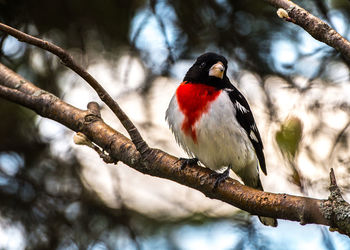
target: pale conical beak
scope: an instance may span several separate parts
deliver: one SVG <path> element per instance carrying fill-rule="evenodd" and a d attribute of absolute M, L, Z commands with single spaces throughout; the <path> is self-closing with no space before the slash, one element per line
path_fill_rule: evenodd
<path fill-rule="evenodd" d="M 209 71 L 209 76 L 213 76 L 218 78 L 223 79 L 225 68 L 222 62 L 218 61 L 220 62 L 218 62 L 211 67 Z"/>

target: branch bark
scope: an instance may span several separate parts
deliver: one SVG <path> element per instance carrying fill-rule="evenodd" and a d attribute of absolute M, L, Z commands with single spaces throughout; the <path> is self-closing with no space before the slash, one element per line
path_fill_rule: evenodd
<path fill-rule="evenodd" d="M 334 48 L 344 56 L 346 60 L 346 62 L 350 62 L 350 42 L 343 37 L 326 23 L 291 1 L 287 0 L 264 0 L 271 5 L 277 8 L 281 8 L 287 11 L 289 18 L 288 20 L 300 26 L 301 27 L 317 40 L 322 42 Z"/>
<path fill-rule="evenodd" d="M 168 179 L 195 189 L 201 192 L 208 197 L 223 201 L 248 212 L 252 214 L 294 221 L 298 221 L 303 224 L 315 223 L 339 228 L 341 232 L 350 235 L 350 231 L 347 226 L 339 227 L 346 217 L 336 216 L 335 211 L 341 213 L 330 200 L 323 200 L 284 194 L 276 194 L 259 191 L 243 185 L 232 179 L 228 179 L 219 185 L 214 192 L 213 187 L 216 179 L 210 174 L 214 173 L 209 169 L 198 166 L 188 167 L 183 170 L 180 169 L 181 162 L 176 163 L 178 159 L 158 149 L 152 149 L 151 164 L 145 163 L 132 141 L 127 138 L 107 125 L 93 109 L 81 110 L 69 105 L 52 94 L 44 91 L 1 64 L 0 65 L 0 97 L 22 105 L 33 110 L 40 115 L 56 121 L 77 132 L 81 132 L 97 145 L 108 150 L 109 155 L 142 173 Z M 342 206 L 350 206 L 345 201 Z"/>
<path fill-rule="evenodd" d="M 118 118 L 122 124 L 129 134 L 131 139 L 136 146 L 136 147 L 143 157 L 143 158 L 147 158 L 147 154 L 150 153 L 150 149 L 146 142 L 143 139 L 141 135 L 134 125 L 128 117 L 119 106 L 118 104 L 99 83 L 95 78 L 91 75 L 77 63 L 75 61 L 72 56 L 65 51 L 65 50 L 54 44 L 32 36 L 13 28 L 2 23 L 0 23 L 0 29 L 6 33 L 16 38 L 20 41 L 33 45 L 48 51 L 59 57 L 63 64 L 72 70 L 80 76 L 93 88 L 100 98 L 113 112 Z"/>
<path fill-rule="evenodd" d="M 118 117 L 131 136 L 132 141 L 110 127 L 103 121 L 98 110 L 94 104 L 90 104 L 87 110 L 80 110 L 64 102 L 54 95 L 39 88 L 0 63 L 0 97 L 22 105 L 33 110 L 40 115 L 56 121 L 77 132 L 83 133 L 94 143 L 107 151 L 112 158 L 121 161 L 127 165 L 145 174 L 168 179 L 198 190 L 208 197 L 223 201 L 255 215 L 298 221 L 302 224 L 314 223 L 331 226 L 350 236 L 349 216 L 350 207 L 348 203 L 341 199 L 331 190 L 331 196 L 326 200 L 283 194 L 276 194 L 259 191 L 243 185 L 232 179 L 228 179 L 219 185 L 215 191 L 213 189 L 216 179 L 212 174 L 212 170 L 198 166 L 188 167 L 182 170 L 177 158 L 158 149 L 148 147 L 145 142 L 140 149 L 143 139 L 136 128 L 117 104 L 95 79 L 77 64 L 68 53 L 55 45 L 28 35 L 3 24 L 0 24 L 0 29 L 24 41 L 50 51 L 60 57 L 64 63 L 87 81 Z M 337 186 L 333 180 L 331 187 Z M 141 155 L 147 151 L 147 157 Z"/>

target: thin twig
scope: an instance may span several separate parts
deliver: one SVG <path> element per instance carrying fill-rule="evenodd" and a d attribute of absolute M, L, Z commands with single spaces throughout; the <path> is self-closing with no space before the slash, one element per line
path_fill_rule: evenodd
<path fill-rule="evenodd" d="M 330 173 L 330 185 L 333 186 L 337 186 L 336 180 L 335 177 L 333 168 L 331 168 Z"/>
<path fill-rule="evenodd" d="M 157 21 L 164 38 L 165 44 L 167 48 L 168 51 L 167 64 L 173 64 L 175 60 L 175 58 L 172 51 L 172 47 L 170 44 L 170 42 L 166 33 L 166 28 L 164 23 L 162 19 L 158 13 L 157 14 L 156 7 L 157 1 L 155 0 L 151 1 L 150 2 L 150 7 L 153 14 Z"/>

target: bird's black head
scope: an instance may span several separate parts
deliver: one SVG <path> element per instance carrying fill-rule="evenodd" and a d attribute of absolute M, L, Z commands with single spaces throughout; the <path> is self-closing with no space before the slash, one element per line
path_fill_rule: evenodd
<path fill-rule="evenodd" d="M 196 61 L 191 67 L 186 74 L 183 80 L 193 83 L 199 83 L 208 85 L 213 86 L 219 88 L 223 88 L 230 87 L 227 85 L 231 85 L 226 75 L 227 69 L 227 60 L 222 56 L 212 52 L 208 52 L 198 57 Z"/>

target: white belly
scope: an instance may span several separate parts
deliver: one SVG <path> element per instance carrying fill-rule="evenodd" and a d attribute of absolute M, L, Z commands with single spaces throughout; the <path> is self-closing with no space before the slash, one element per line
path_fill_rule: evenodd
<path fill-rule="evenodd" d="M 211 103 L 208 112 L 204 114 L 194 125 L 197 137 L 197 143 L 194 142 L 191 136 L 184 133 L 181 128 L 184 118 L 183 113 L 179 110 L 176 97 L 172 98 L 166 115 L 168 123 L 174 134 L 178 142 L 190 156 L 194 156 L 200 160 L 205 166 L 213 170 L 217 170 L 229 165 L 231 165 L 233 171 L 240 175 L 251 175 L 258 176 L 258 172 L 257 168 L 258 162 L 253 146 L 248 137 L 244 129 L 237 122 L 233 105 L 226 92 L 222 92 L 216 100 Z"/>

